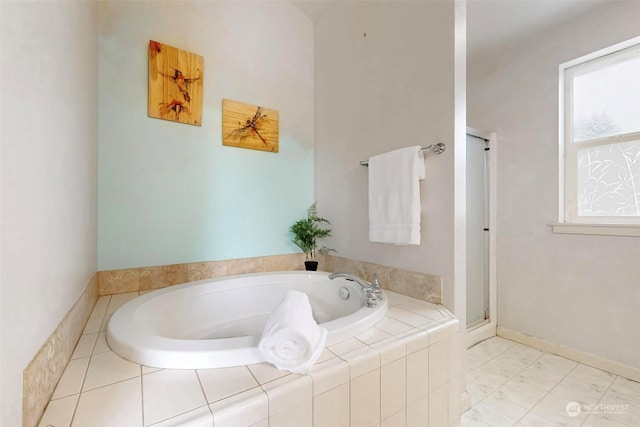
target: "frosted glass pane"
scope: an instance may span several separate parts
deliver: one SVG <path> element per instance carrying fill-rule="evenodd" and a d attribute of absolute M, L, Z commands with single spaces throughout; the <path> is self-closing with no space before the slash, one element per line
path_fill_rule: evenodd
<path fill-rule="evenodd" d="M 633 141 L 624 143 L 606 145 L 578 150 L 578 212 L 579 216 L 640 216 L 640 141 Z"/>
<path fill-rule="evenodd" d="M 640 77 L 640 57 L 634 57 L 587 73 L 574 75 L 573 84 L 573 141 L 577 142 L 614 135 L 640 131 Z"/>

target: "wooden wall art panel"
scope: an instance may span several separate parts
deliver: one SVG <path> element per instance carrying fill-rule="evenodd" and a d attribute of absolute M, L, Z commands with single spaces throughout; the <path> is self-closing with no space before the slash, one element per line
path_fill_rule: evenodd
<path fill-rule="evenodd" d="M 274 152 L 278 152 L 279 148 L 279 114 L 276 110 L 235 101 L 223 99 L 222 105 L 223 121 L 222 125 L 223 133 L 223 145 L 244 148 Z"/>
<path fill-rule="evenodd" d="M 156 118 L 194 125 L 201 126 L 202 120 L 203 85 L 203 57 L 199 55 L 188 52 L 154 41 L 149 41 L 148 117 Z"/>

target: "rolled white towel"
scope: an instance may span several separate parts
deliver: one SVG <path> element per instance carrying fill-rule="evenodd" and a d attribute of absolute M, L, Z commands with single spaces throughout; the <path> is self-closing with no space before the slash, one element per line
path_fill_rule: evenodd
<path fill-rule="evenodd" d="M 313 318 L 310 304 L 306 293 L 290 290 L 285 295 L 282 301 L 273 311 L 268 318 L 258 346 L 267 360 L 279 369 L 295 373 L 307 374 L 321 354 L 325 344 L 327 335 L 327 329 L 318 326 Z"/>

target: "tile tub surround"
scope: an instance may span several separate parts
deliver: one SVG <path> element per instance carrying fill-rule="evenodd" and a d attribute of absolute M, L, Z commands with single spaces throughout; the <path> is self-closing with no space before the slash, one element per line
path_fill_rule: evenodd
<path fill-rule="evenodd" d="M 345 272 L 355 274 L 363 278 L 368 281 L 372 281 L 374 273 L 377 274 L 383 289 L 390 290 L 435 304 L 442 304 L 443 284 L 442 277 L 400 269 L 392 267 L 330 255 L 325 255 L 324 260 L 324 267 L 326 271 L 337 272 Z"/>
<path fill-rule="evenodd" d="M 92 426 L 112 425 L 125 426 L 258 426 L 328 427 L 351 426 L 454 426 L 460 424 L 460 355 L 459 322 L 443 307 L 393 292 L 387 292 L 390 308 L 387 316 L 374 327 L 362 334 L 325 349 L 310 375 L 289 374 L 266 363 L 238 367 L 201 370 L 154 369 L 129 362 L 111 352 L 106 342 L 105 331 L 110 314 L 127 301 L 137 296 L 139 291 L 100 297 L 73 355 L 40 422 L 40 426 Z"/>
<path fill-rule="evenodd" d="M 68 363 L 83 331 L 84 326 L 90 316 L 98 298 L 97 276 L 95 274 L 82 294 L 68 312 L 60 323 L 28 365 L 23 372 L 23 398 L 22 411 L 23 426 L 29 427 L 37 425 L 38 421 L 42 415 L 48 402 Z"/>
<path fill-rule="evenodd" d="M 238 274 L 263 272 L 304 270 L 304 253 L 272 256 L 216 261 L 103 271 L 99 271 L 99 294 L 104 295 L 157 289 L 192 281 Z M 345 272 L 355 274 L 369 281 L 373 280 L 373 274 L 377 272 L 382 288 L 436 304 L 442 304 L 442 277 L 398 269 L 393 267 L 376 264 L 330 255 L 319 256 L 319 270 L 334 272 Z"/>
<path fill-rule="evenodd" d="M 295 254 L 281 255 L 213 261 L 145 267 L 115 270 L 100 271 L 98 275 L 99 279 L 99 295 L 105 295 L 158 289 L 178 284 L 205 279 L 249 273 L 303 270 L 305 257 L 303 253 Z M 323 268 L 324 260 L 320 258 L 319 270 Z"/>

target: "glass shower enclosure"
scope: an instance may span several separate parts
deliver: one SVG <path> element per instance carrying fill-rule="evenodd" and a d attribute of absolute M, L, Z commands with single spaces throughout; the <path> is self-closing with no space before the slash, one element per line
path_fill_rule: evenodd
<path fill-rule="evenodd" d="M 495 133 L 487 134 L 468 127 L 467 132 L 466 146 L 467 176 L 466 180 L 467 188 L 467 224 L 466 244 L 467 248 L 466 289 L 466 312 L 467 346 L 494 335 L 496 330 L 495 307 L 495 263 L 491 256 L 494 252 L 491 246 L 495 244 L 495 231 L 492 227 L 495 222 L 492 209 L 495 204 L 493 190 L 495 179 L 495 175 L 491 168 L 495 154 L 494 149 Z"/>

